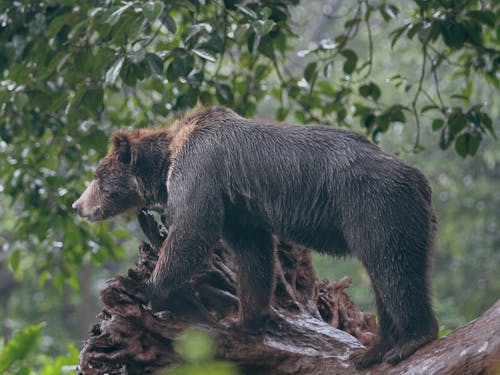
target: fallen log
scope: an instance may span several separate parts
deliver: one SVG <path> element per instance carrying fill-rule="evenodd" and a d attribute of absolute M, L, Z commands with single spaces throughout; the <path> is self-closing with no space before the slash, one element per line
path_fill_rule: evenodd
<path fill-rule="evenodd" d="M 151 274 L 158 256 L 157 252 L 165 236 L 165 232 L 150 213 L 143 211 L 139 216 L 139 222 L 150 243 L 142 243 L 136 268 L 129 270 L 127 276 L 115 276 L 100 294 L 104 307 L 80 354 L 79 374 L 147 374 L 178 363 L 182 360 L 174 349 L 174 342 L 181 332 L 194 324 L 211 333 L 217 345 L 216 357 L 238 365 L 244 374 L 302 375 L 343 374 L 500 374 L 500 301 L 478 319 L 419 350 L 412 356 L 395 366 L 381 364 L 359 373 L 348 359 L 351 353 L 373 342 L 377 329 L 374 316 L 362 313 L 350 300 L 345 292 L 351 281 L 349 277 L 331 282 L 318 280 L 312 267 L 310 250 L 283 242 L 279 242 L 277 256 L 277 285 L 272 307 L 277 316 L 260 335 L 251 335 L 233 328 L 238 307 L 237 288 L 237 266 L 232 254 L 221 242 L 200 271 L 183 287 L 173 293 L 165 301 L 149 301 L 143 285 Z M 150 305 L 163 306 L 160 312 L 154 312 Z"/>

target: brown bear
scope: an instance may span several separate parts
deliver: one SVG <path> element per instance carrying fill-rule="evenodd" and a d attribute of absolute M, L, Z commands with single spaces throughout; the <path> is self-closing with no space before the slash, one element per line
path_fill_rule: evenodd
<path fill-rule="evenodd" d="M 270 302 L 274 286 L 275 236 L 309 247 L 322 253 L 340 256 L 353 255 L 361 261 L 370 276 L 378 313 L 380 331 L 377 343 L 366 351 L 355 353 L 352 357 L 358 367 L 363 368 L 382 361 L 397 363 L 437 336 L 438 325 L 430 304 L 428 274 L 436 223 L 431 203 L 431 191 L 425 177 L 419 170 L 384 152 L 360 134 L 346 130 L 317 125 L 302 126 L 244 119 L 227 108 L 212 107 L 185 118 L 173 126 L 157 129 L 117 132 L 112 136 L 113 148 L 97 168 L 93 182 L 73 205 L 81 216 L 93 220 L 102 220 L 133 208 L 161 208 L 165 212 L 168 235 L 161 248 L 159 259 L 150 280 L 151 288 L 163 294 L 186 282 L 220 239 L 230 246 L 239 260 L 240 297 L 239 324 L 246 329 L 257 329 L 270 315 Z"/>

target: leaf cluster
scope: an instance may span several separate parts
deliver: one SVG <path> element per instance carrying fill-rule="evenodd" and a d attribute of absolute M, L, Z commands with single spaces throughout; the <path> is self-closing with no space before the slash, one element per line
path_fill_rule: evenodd
<path fill-rule="evenodd" d="M 159 123 L 197 105 L 223 104 L 246 116 L 254 116 L 259 105 L 273 104 L 276 119 L 332 124 L 361 129 L 376 142 L 395 124 L 414 124 L 416 133 L 415 150 L 421 150 L 419 138 L 421 118 L 427 115 L 443 150 L 452 146 L 460 156 L 474 155 L 485 136 L 496 136 L 487 106 L 474 101 L 474 80 L 478 75 L 493 87 L 498 88 L 498 68 L 499 6 L 482 1 L 445 0 L 417 1 L 408 10 L 387 1 L 377 3 L 361 0 L 351 3 L 344 16 L 341 31 L 295 54 L 301 36 L 296 34 L 293 18 L 297 8 L 309 6 L 296 0 L 263 1 L 209 0 L 140 1 L 96 0 L 81 2 L 74 0 L 36 2 L 21 0 L 0 4 L 0 75 L 0 158 L 0 193 L 6 197 L 16 222 L 6 249 L 10 255 L 10 267 L 15 271 L 36 267 L 42 283 L 50 280 L 60 287 L 67 282 L 77 287 L 75 271 L 85 258 L 99 265 L 106 259 L 119 257 L 123 251 L 114 241 L 127 235 L 109 224 L 91 225 L 74 220 L 71 204 L 84 188 L 83 181 L 90 178 L 96 163 L 107 152 L 109 135 L 115 128 L 134 128 Z M 392 92 L 373 76 L 376 30 L 384 30 L 393 47 L 414 42 L 422 52 L 417 82 L 399 73 L 389 80 L 394 86 Z M 464 89 L 443 99 L 439 76 L 444 68 L 453 70 L 454 77 L 465 82 Z M 397 100 L 386 99 L 396 92 Z"/>

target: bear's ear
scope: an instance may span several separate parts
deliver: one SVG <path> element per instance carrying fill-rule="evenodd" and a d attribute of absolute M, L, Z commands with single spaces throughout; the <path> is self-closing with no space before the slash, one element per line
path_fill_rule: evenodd
<path fill-rule="evenodd" d="M 114 150 L 118 155 L 120 160 L 125 164 L 131 164 L 132 160 L 131 144 L 130 135 L 126 132 L 121 131 L 113 133 L 112 140 Z"/>

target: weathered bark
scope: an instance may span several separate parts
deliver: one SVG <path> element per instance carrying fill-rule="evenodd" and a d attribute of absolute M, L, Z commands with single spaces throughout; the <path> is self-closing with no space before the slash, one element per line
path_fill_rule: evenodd
<path fill-rule="evenodd" d="M 361 313 L 344 292 L 351 282 L 349 278 L 332 282 L 318 280 L 312 267 L 310 250 L 283 242 L 279 244 L 277 262 L 277 285 L 273 305 L 276 316 L 259 335 L 246 334 L 233 327 L 238 306 L 237 289 L 237 268 L 232 253 L 219 243 L 212 256 L 190 282 L 160 303 L 166 310 L 154 313 L 149 307 L 150 303 L 144 291 L 144 284 L 152 271 L 157 257 L 157 249 L 165 238 L 151 215 L 142 213 L 140 217 L 141 226 L 153 246 L 145 243 L 141 246 L 137 267 L 126 275 L 113 278 L 101 294 L 104 308 L 84 345 L 80 357 L 80 374 L 135 374 L 152 373 L 163 367 L 178 363 L 180 359 L 173 348 L 173 342 L 180 332 L 192 325 L 197 325 L 211 332 L 217 343 L 217 357 L 237 364 L 246 374 L 358 374 L 348 357 L 351 353 L 374 341 L 376 329 L 374 316 Z M 500 301 L 482 317 L 459 329 L 443 339 L 435 341 L 396 366 L 378 365 L 366 372 L 373 374 L 414 374 L 427 373 L 462 374 L 500 371 Z"/>

